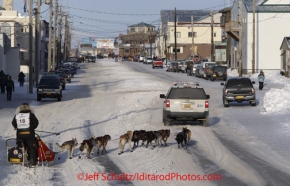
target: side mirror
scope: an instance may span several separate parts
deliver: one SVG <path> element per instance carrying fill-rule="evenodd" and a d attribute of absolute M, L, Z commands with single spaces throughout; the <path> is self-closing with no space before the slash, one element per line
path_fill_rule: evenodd
<path fill-rule="evenodd" d="M 252 81 L 252 84 L 255 84 L 255 81 Z"/>
<path fill-rule="evenodd" d="M 224 83 L 223 82 L 220 84 L 224 86 Z"/>
<path fill-rule="evenodd" d="M 209 98 L 210 100 L 210 95 L 206 95 L 208 100 Z"/>
<path fill-rule="evenodd" d="M 165 98 L 165 95 L 164 94 L 160 94 L 160 98 Z"/>

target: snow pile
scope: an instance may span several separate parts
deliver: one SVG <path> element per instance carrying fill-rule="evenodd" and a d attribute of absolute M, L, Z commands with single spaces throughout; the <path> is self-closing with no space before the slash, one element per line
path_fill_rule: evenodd
<path fill-rule="evenodd" d="M 264 107 L 267 113 L 282 113 L 286 111 L 290 108 L 290 102 L 289 95 L 288 95 L 290 91 L 290 85 L 288 85 L 281 89 L 277 88 L 273 88 L 269 90 L 269 91 L 265 93 L 264 102 Z"/>
<path fill-rule="evenodd" d="M 228 70 L 227 68 L 227 73 L 228 77 L 235 77 L 239 76 L 238 70 L 237 69 L 233 69 L 233 70 L 229 68 Z"/>

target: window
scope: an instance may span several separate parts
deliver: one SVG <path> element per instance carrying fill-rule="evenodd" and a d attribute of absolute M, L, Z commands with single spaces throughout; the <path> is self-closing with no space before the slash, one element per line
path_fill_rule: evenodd
<path fill-rule="evenodd" d="M 180 32 L 176 32 L 176 37 L 179 38 L 181 37 L 181 33 Z"/>
<path fill-rule="evenodd" d="M 131 28 L 130 30 L 134 32 L 135 32 L 135 28 Z"/>
<path fill-rule="evenodd" d="M 192 37 L 192 32 L 188 32 L 188 37 Z M 197 35 L 197 33 L 195 32 L 193 32 L 194 37 L 198 36 Z"/>
<path fill-rule="evenodd" d="M 216 31 L 214 34 L 214 37 L 216 37 Z"/>
<path fill-rule="evenodd" d="M 128 53 L 129 53 L 129 49 L 125 49 L 125 52 Z"/>
<path fill-rule="evenodd" d="M 180 53 L 180 48 L 177 48 L 177 53 Z M 175 53 L 175 48 L 173 48 L 173 53 Z"/>

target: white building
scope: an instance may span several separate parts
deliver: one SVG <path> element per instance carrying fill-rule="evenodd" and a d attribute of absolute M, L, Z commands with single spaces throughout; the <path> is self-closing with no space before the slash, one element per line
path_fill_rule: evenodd
<path fill-rule="evenodd" d="M 285 36 L 289 35 L 290 26 L 289 22 L 290 18 L 290 10 L 289 1 L 281 0 L 282 1 L 272 0 L 257 0 L 256 13 L 255 20 L 256 18 L 255 28 L 256 26 L 255 39 L 256 42 L 255 47 L 255 62 L 254 66 L 256 71 L 261 69 L 266 70 L 277 70 L 282 68 L 281 63 L 280 54 L 281 56 L 280 50 L 281 42 Z M 231 67 L 238 67 L 237 56 L 239 40 L 242 42 L 242 68 L 244 73 L 252 72 L 252 59 L 253 29 L 253 17 L 252 0 L 235 0 L 231 11 L 232 13 L 232 22 L 230 23 L 232 26 L 232 30 L 228 30 L 227 33 L 231 32 L 237 36 L 239 32 L 237 28 L 239 15 L 239 1 L 242 5 L 241 7 L 242 15 L 242 38 L 236 37 L 236 39 L 232 39 L 231 62 Z"/>

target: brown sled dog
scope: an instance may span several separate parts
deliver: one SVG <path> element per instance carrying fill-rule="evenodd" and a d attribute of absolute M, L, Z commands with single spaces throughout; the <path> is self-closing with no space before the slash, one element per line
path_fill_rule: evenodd
<path fill-rule="evenodd" d="M 170 136 L 170 129 L 163 129 L 158 131 L 160 135 L 160 137 L 158 139 L 160 142 L 163 147 L 163 145 L 161 140 L 163 140 L 164 144 L 164 146 L 167 146 L 167 140 Z"/>
<path fill-rule="evenodd" d="M 96 144 L 95 140 L 92 136 L 90 139 L 84 140 L 83 141 L 80 145 L 80 149 L 79 147 L 80 153 L 79 158 L 81 158 L 82 153 L 86 148 L 86 154 L 87 158 L 91 159 L 89 158 L 91 158 L 90 156 L 93 149 Z"/>
<path fill-rule="evenodd" d="M 131 142 L 132 138 L 132 131 L 127 131 L 127 133 L 123 135 L 120 136 L 119 141 L 119 151 L 118 155 L 122 154 L 124 149 L 125 144 L 128 143 L 129 145 L 130 151 L 132 152 Z"/>
<path fill-rule="evenodd" d="M 106 136 L 102 136 L 95 138 L 95 142 L 98 146 L 97 154 L 99 154 L 99 150 L 102 146 L 103 147 L 102 152 L 102 153 L 105 152 L 107 153 L 106 148 L 106 146 L 109 140 L 111 140 L 111 139 L 110 135 L 104 135 Z"/>
<path fill-rule="evenodd" d="M 62 153 L 65 149 L 68 151 L 68 155 L 69 159 L 72 159 L 73 153 L 73 152 L 75 148 L 78 144 L 78 142 L 76 138 L 72 138 L 72 140 L 67 141 L 62 144 L 61 147 L 57 142 L 56 144 L 60 149 Z"/>
<path fill-rule="evenodd" d="M 188 146 L 191 136 L 191 132 L 188 128 L 187 130 L 187 127 L 184 127 L 183 130 L 186 131 L 187 131 L 187 144 Z"/>

